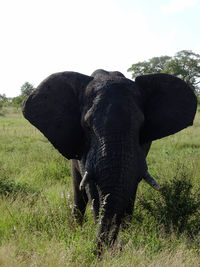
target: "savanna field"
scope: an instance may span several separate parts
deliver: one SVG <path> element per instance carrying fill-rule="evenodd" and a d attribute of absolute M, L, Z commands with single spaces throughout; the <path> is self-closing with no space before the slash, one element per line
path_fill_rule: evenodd
<path fill-rule="evenodd" d="M 101 259 L 97 259 L 93 254 L 96 229 L 89 204 L 86 212 L 85 221 L 82 227 L 78 226 L 71 215 L 73 195 L 70 168 L 70 162 L 63 158 L 40 132 L 24 119 L 20 111 L 13 108 L 6 108 L 0 116 L 0 266 L 60 266 L 149 266 L 200 266 L 200 111 L 196 116 L 194 125 L 174 135 L 154 142 L 147 159 L 150 173 L 162 186 L 161 192 L 155 191 L 142 181 L 139 186 L 132 223 L 127 228 L 123 233 L 121 230 L 114 251 L 107 251 Z"/>

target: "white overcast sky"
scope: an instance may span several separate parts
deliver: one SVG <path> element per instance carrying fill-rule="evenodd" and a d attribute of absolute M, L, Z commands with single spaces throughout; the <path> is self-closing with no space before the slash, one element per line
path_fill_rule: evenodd
<path fill-rule="evenodd" d="M 148 59 L 154 56 L 168 55 L 172 56 L 179 51 L 185 49 L 200 53 L 200 0 L 0 0 L 0 94 L 5 94 L 9 97 L 20 95 L 20 88 L 26 80 L 36 86 L 45 78 L 52 73 L 62 71 L 75 71 L 90 75 L 95 69 L 102 68 L 108 70 L 118 70 L 129 78 L 131 73 L 127 73 L 127 69 L 134 63 Z"/>

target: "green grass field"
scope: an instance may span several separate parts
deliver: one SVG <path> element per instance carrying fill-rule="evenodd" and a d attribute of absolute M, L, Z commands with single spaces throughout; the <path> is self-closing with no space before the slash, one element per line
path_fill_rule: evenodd
<path fill-rule="evenodd" d="M 42 135 L 22 117 L 21 113 L 8 107 L 3 116 L 0 116 L 0 266 L 90 266 L 196 266 L 200 265 L 200 113 L 196 114 L 195 125 L 175 135 L 154 142 L 148 157 L 148 163 L 150 172 L 163 187 L 161 192 L 157 192 L 150 188 L 145 182 L 141 182 L 138 191 L 133 220 L 126 231 L 120 233 L 114 251 L 107 251 L 101 260 L 96 258 L 93 254 L 96 229 L 89 205 L 86 214 L 85 221 L 82 227 L 76 225 L 71 214 L 72 196 L 72 186 L 70 174 L 70 162 L 64 159 Z"/>

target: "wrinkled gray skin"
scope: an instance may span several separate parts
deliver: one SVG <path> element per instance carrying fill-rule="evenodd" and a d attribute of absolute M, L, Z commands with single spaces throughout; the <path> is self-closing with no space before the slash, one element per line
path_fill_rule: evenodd
<path fill-rule="evenodd" d="M 158 189 L 158 185 L 149 174 L 145 159 L 152 141 L 177 132 L 192 124 L 196 109 L 196 99 L 191 89 L 181 80 L 172 76 L 163 74 L 147 75 L 138 77 L 135 82 L 125 78 L 123 74 L 116 72 L 107 72 L 103 70 L 97 70 L 90 76 L 72 72 L 57 73 L 50 76 L 40 84 L 38 88 L 28 99 L 23 110 L 24 116 L 43 133 L 66 158 L 72 159 L 72 172 L 74 195 L 74 214 L 78 222 L 82 222 L 88 199 L 93 208 L 95 221 L 99 223 L 99 227 L 97 235 L 97 251 L 101 251 L 104 245 L 112 245 L 116 239 L 121 224 L 126 218 L 131 219 L 137 188 L 142 177 L 153 186 Z"/>

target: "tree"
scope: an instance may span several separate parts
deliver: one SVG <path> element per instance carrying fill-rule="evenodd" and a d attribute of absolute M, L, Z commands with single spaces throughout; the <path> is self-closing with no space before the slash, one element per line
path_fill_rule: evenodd
<path fill-rule="evenodd" d="M 147 61 L 139 62 L 135 64 L 132 65 L 128 70 L 128 72 L 133 72 L 132 74 L 132 78 L 135 78 L 140 75 L 150 73 L 160 73 L 165 68 L 165 64 L 172 59 L 168 56 L 162 56 L 160 57 L 154 57 L 150 59 Z"/>
<path fill-rule="evenodd" d="M 12 98 L 11 104 L 16 107 L 19 108 L 23 105 L 23 103 L 28 97 L 35 89 L 33 85 L 28 82 L 25 82 L 21 87 L 21 94 L 19 96 Z"/>
<path fill-rule="evenodd" d="M 140 75 L 146 74 L 149 73 L 168 73 L 178 77 L 182 79 L 190 85 L 192 89 L 193 89 L 198 93 L 200 93 L 200 87 L 199 89 L 198 85 L 200 82 L 200 55 L 193 52 L 189 50 L 183 50 L 178 52 L 177 52 L 174 57 L 164 56 L 158 57 L 154 57 L 148 60 L 149 61 L 139 62 L 137 63 L 132 65 L 128 70 L 128 72 L 132 72 L 132 78 L 134 78 Z"/>
<path fill-rule="evenodd" d="M 182 50 L 184 51 L 177 52 L 175 56 L 170 61 L 166 63 L 164 71 L 166 73 L 172 74 L 182 79 L 190 85 L 194 90 L 198 88 L 198 84 L 200 83 L 200 55 L 187 50 Z"/>
<path fill-rule="evenodd" d="M 4 102 L 8 102 L 8 99 L 5 94 L 0 94 L 0 101 Z"/>
<path fill-rule="evenodd" d="M 3 107 L 7 104 L 8 100 L 5 94 L 0 94 L 0 116 L 2 116 L 4 114 L 3 109 Z"/>
<path fill-rule="evenodd" d="M 27 98 L 34 90 L 35 89 L 33 85 L 28 82 L 25 82 L 21 87 L 21 94 L 22 98 Z"/>
<path fill-rule="evenodd" d="M 12 98 L 12 105 L 15 107 L 20 108 L 22 105 L 25 99 L 23 98 L 25 97 L 19 96 Z"/>

